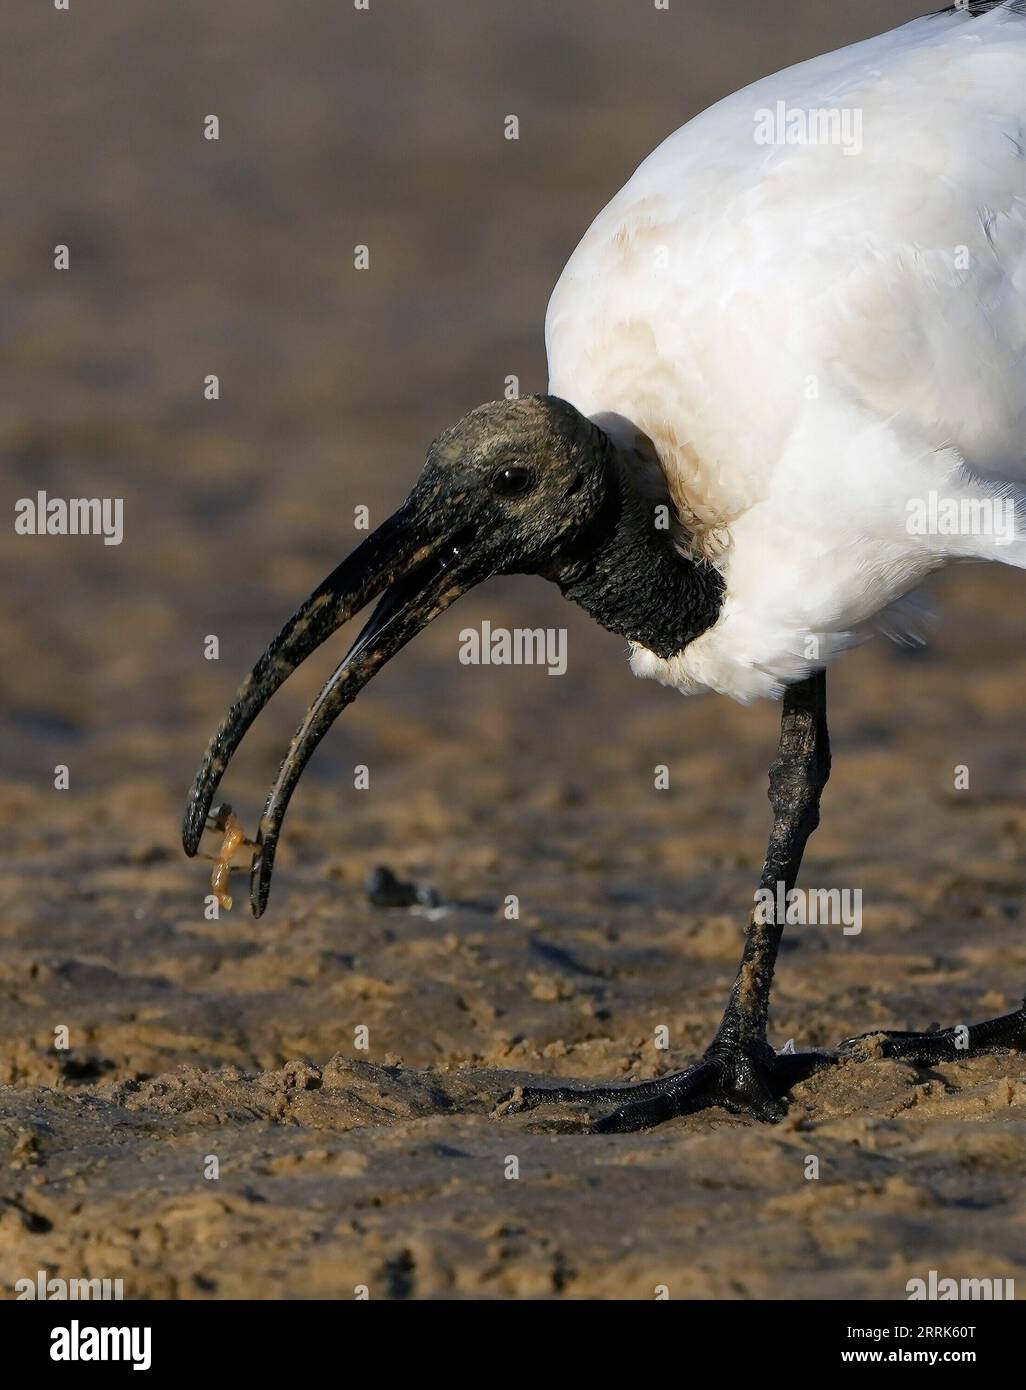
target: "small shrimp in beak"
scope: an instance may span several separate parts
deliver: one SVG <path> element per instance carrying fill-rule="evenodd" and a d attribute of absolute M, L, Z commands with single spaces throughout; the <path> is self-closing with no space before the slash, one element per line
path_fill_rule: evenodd
<path fill-rule="evenodd" d="M 243 826 L 229 803 L 224 803 L 209 814 L 206 821 L 206 828 L 223 832 L 223 840 L 218 854 L 207 856 L 214 864 L 211 876 L 211 888 L 221 908 L 230 911 L 234 903 L 230 893 L 230 878 L 235 856 L 246 847 L 256 851 L 258 847 L 256 842 L 247 838 Z"/>

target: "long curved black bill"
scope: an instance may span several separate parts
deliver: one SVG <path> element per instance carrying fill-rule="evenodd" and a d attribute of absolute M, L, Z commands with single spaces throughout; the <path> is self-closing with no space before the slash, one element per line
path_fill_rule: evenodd
<path fill-rule="evenodd" d="M 210 742 L 188 798 L 183 827 L 183 845 L 188 856 L 195 856 L 224 772 L 251 724 L 288 676 L 354 614 L 384 591 L 374 613 L 307 713 L 288 750 L 261 819 L 251 881 L 251 904 L 258 918 L 266 907 L 276 846 L 290 797 L 313 751 L 336 718 L 380 668 L 423 627 L 488 572 L 464 550 L 464 534 L 439 537 L 431 525 L 433 488 L 418 484 L 405 503 L 324 580 L 284 626 L 244 680 L 228 712 Z"/>
<path fill-rule="evenodd" d="M 251 724 L 286 678 L 339 628 L 377 594 L 398 569 L 404 568 L 430 553 L 429 544 L 417 544 L 415 534 L 408 524 L 412 498 L 376 530 L 314 590 L 306 601 L 286 623 L 241 684 L 233 702 L 209 744 L 189 795 L 183 825 L 183 848 L 190 857 L 195 855 L 223 773 Z"/>
<path fill-rule="evenodd" d="M 365 628 L 315 699 L 294 736 L 265 805 L 257 837 L 259 849 L 253 861 L 251 877 L 251 905 L 255 917 L 261 916 L 267 903 L 277 844 L 289 802 L 309 759 L 332 724 L 378 670 L 419 632 L 483 575 L 470 576 L 457 547 L 451 547 L 425 561 L 386 592 Z"/>

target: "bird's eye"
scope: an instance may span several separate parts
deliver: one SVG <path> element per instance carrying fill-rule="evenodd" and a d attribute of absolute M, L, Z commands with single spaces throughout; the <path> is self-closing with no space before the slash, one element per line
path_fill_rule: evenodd
<path fill-rule="evenodd" d="M 498 469 L 493 478 L 493 488 L 501 496 L 513 496 L 523 494 L 530 490 L 533 484 L 533 479 L 530 469 L 521 465 L 509 465 Z"/>

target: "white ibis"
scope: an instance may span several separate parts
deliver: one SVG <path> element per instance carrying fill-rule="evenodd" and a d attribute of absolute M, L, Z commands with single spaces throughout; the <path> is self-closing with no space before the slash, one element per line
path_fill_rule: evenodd
<path fill-rule="evenodd" d="M 760 887 L 792 890 L 830 768 L 824 667 L 870 627 L 902 628 L 907 597 L 932 570 L 968 558 L 1026 565 L 1019 520 L 1026 477 L 1026 0 L 956 7 L 765 79 L 717 104 L 664 141 L 595 220 L 559 278 L 546 319 L 551 394 L 480 406 L 431 444 L 423 472 L 404 504 L 317 588 L 255 664 L 210 745 L 192 791 L 183 832 L 186 853 L 195 854 L 222 774 L 248 727 L 287 675 L 347 619 L 380 594 L 373 616 L 308 711 L 287 752 L 261 820 L 250 886 L 254 914 L 264 912 L 283 815 L 305 764 L 334 720 L 385 662 L 472 585 L 493 574 L 539 573 L 630 645 L 633 670 L 688 693 L 708 688 L 742 701 L 783 696 L 782 732 L 769 783 L 774 821 Z M 754 913 L 724 1018 L 706 1054 L 688 1070 L 631 1086 L 518 1089 L 506 1110 L 561 1100 L 609 1108 L 592 1130 L 633 1130 L 712 1104 L 772 1121 L 792 1084 L 839 1054 L 775 1052 L 767 1042 L 768 993 L 784 923 Z M 967 1056 L 992 1047 L 1026 1048 L 1026 1010 L 965 1029 L 883 1035 L 883 1052 L 922 1064 Z M 862 1056 L 857 1038 L 840 1051 Z"/>

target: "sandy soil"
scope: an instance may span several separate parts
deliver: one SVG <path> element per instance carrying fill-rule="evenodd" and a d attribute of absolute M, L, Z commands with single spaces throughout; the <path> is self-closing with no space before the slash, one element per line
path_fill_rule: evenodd
<path fill-rule="evenodd" d="M 289 610 L 353 543 L 353 506 L 379 520 L 402 498 L 430 436 L 517 372 L 525 391 L 544 386 L 540 328 L 546 293 L 584 225 L 663 132 L 741 81 L 914 13 L 915 6 L 777 4 L 773 26 L 754 26 L 747 5 L 544 4 L 423 6 L 378 4 L 355 20 L 342 5 L 237 3 L 75 4 L 66 16 L 27 6 L 10 20 L 13 74 L 4 95 L 12 217 L 2 229 L 5 495 L 124 497 L 125 543 L 5 534 L 0 891 L 0 1292 L 41 1268 L 66 1277 L 123 1277 L 128 1297 L 379 1297 L 635 1297 L 904 1298 L 906 1279 L 927 1274 L 1026 1278 L 1026 1060 L 1005 1055 L 924 1071 L 890 1061 L 847 1064 L 798 1087 L 786 1122 L 768 1129 L 712 1111 L 633 1137 L 577 1134 L 571 1113 L 492 1119 L 494 1099 L 528 1077 L 644 1077 L 685 1065 L 710 1039 L 732 978 L 769 823 L 764 787 L 779 712 L 680 697 L 630 678 L 622 647 L 538 580 L 492 585 L 469 596 L 378 678 L 319 751 L 293 804 L 268 916 L 203 918 L 204 867 L 179 852 L 179 811 L 204 744 L 243 672 Z M 830 1045 L 860 1029 L 967 1021 L 1015 1006 L 1026 981 L 1026 658 L 1021 577 L 966 569 L 936 587 L 944 619 L 928 654 L 909 657 L 879 641 L 845 657 L 830 682 L 835 766 L 804 882 L 863 889 L 863 932 L 799 926 L 784 943 L 771 1028 L 777 1044 Z M 345 643 L 345 633 L 283 691 L 252 733 L 224 790 L 251 822 L 299 714 Z M 482 620 L 568 628 L 568 673 L 459 665 L 458 631 Z M 440 913 L 372 908 L 362 885 L 378 863 L 437 888 Z M 54 243 L 71 245 L 72 271 L 51 270 Z M 351 270 L 355 243 L 371 245 L 372 271 Z M 222 117 L 218 144 L 199 138 L 208 111 Z M 521 113 L 521 141 L 501 140 L 506 113 Z M 222 400 L 202 400 L 206 373 L 221 374 Z M 353 789 L 355 765 L 370 766 L 370 790 Z M 220 660 L 203 659 L 206 635 L 220 636 Z M 70 767 L 70 789 L 53 789 L 56 764 Z"/>

